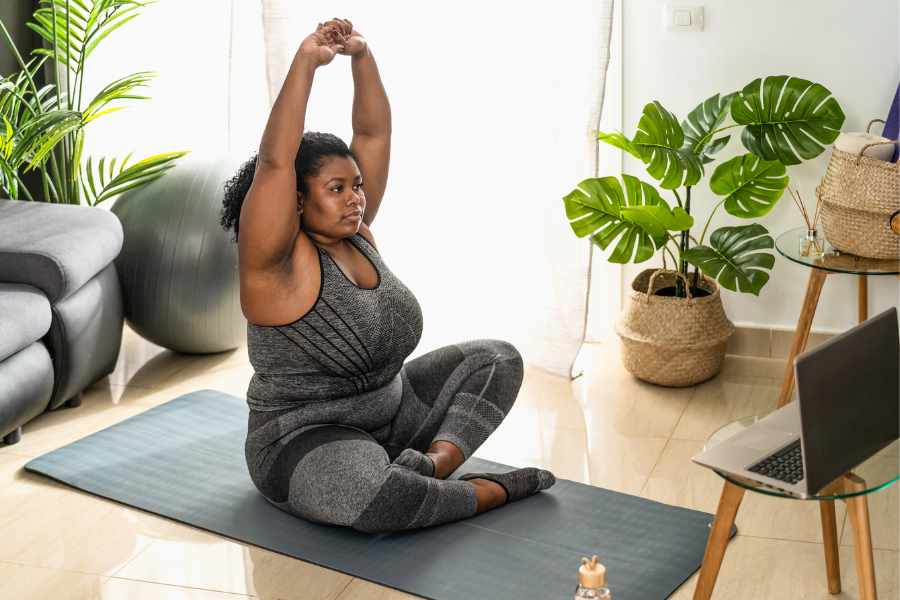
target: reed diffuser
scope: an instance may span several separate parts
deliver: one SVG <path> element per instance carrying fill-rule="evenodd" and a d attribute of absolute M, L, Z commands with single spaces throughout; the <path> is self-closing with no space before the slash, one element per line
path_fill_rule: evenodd
<path fill-rule="evenodd" d="M 807 228 L 807 232 L 799 237 L 800 255 L 804 257 L 815 258 L 819 258 L 823 257 L 825 252 L 824 245 L 824 240 L 818 236 L 817 225 L 821 203 L 822 188 L 823 180 L 820 180 L 820 184 L 815 191 L 817 200 L 813 214 L 812 221 L 802 196 L 802 189 L 799 185 L 796 194 L 789 187 L 787 183 L 784 184 L 804 218 Z"/>

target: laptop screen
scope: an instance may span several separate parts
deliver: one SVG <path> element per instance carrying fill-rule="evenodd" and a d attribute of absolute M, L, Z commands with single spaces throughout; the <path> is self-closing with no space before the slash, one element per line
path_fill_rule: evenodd
<path fill-rule="evenodd" d="M 890 442 L 900 437 L 900 342 L 896 309 L 892 308 L 818 347 L 797 357 L 795 363 L 802 440 L 808 492 L 815 493 L 877 452 Z"/>

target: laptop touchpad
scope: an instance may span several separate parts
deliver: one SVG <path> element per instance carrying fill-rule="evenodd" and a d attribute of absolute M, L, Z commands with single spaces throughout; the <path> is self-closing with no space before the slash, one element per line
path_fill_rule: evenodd
<path fill-rule="evenodd" d="M 732 442 L 737 445 L 760 451 L 772 450 L 776 449 L 779 445 L 790 440 L 794 435 L 793 433 L 771 429 L 766 427 L 758 427 L 749 431 Z"/>

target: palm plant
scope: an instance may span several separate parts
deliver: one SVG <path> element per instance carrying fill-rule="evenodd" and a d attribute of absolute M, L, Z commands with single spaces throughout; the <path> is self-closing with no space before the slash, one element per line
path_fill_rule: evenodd
<path fill-rule="evenodd" d="M 38 48 L 31 53 L 35 56 L 26 62 L 1 20 L 0 29 L 21 69 L 18 73 L 0 78 L 0 191 L 12 199 L 43 200 L 56 203 L 96 205 L 109 198 L 163 176 L 185 152 L 172 152 L 149 157 L 129 166 L 130 153 L 124 160 L 88 157 L 82 160 L 86 126 L 94 120 L 122 109 L 120 101 L 148 99 L 134 91 L 146 86 L 154 75 L 149 72 L 139 72 L 116 80 L 91 97 L 85 95 L 84 76 L 87 59 L 107 36 L 139 15 L 139 10 L 149 4 L 130 0 L 44 0 L 34 14 L 34 21 L 26 24 L 45 40 L 50 48 Z M 39 71 L 49 59 L 55 81 L 38 89 L 35 82 Z M 31 170 L 39 171 L 42 195 L 24 185 L 21 174 Z"/>
<path fill-rule="evenodd" d="M 768 271 L 774 266 L 774 240 L 759 223 L 718 228 L 705 245 L 707 230 L 715 212 L 723 205 L 728 213 L 741 219 L 759 219 L 770 211 L 782 195 L 787 184 L 786 167 L 818 156 L 838 135 L 845 117 L 838 103 L 823 86 L 796 77 L 778 76 L 755 80 L 738 92 L 722 96 L 717 94 L 697 106 L 680 125 L 676 117 L 657 101 L 646 105 L 634 136 L 630 140 L 620 133 L 598 133 L 598 139 L 626 151 L 647 165 L 647 172 L 665 190 L 671 190 L 677 206 L 671 207 L 654 187 L 630 175 L 622 175 L 622 186 L 616 177 L 588 178 L 563 199 L 569 223 L 578 237 L 589 236 L 592 242 L 604 250 L 616 242 L 608 261 L 616 263 L 645 262 L 660 248 L 669 254 L 681 273 L 688 277 L 688 264 L 694 265 L 693 286 L 697 287 L 698 269 L 727 289 L 757 295 L 769 279 Z M 717 136 L 721 131 L 742 126 L 741 142 L 749 152 L 718 165 L 710 179 L 710 191 L 723 198 L 711 209 L 698 242 L 692 243 L 691 188 L 699 183 L 714 155 L 727 145 L 731 135 Z M 684 297 L 686 291 L 680 278 L 676 278 L 676 296 Z M 684 186 L 684 201 L 677 190 Z M 733 124 L 723 125 L 730 115 Z"/>

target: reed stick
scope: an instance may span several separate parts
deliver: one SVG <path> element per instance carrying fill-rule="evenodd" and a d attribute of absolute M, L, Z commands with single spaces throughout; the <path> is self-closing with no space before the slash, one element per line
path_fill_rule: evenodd
<path fill-rule="evenodd" d="M 818 222 L 820 212 L 822 192 L 821 191 L 824 179 L 822 177 L 820 181 L 820 186 L 816 188 L 816 196 L 817 200 L 812 221 L 810 219 L 809 212 L 803 199 L 802 186 L 798 181 L 798 188 L 795 194 L 786 181 L 785 188 L 787 189 L 804 219 L 808 230 L 815 230 Z"/>

